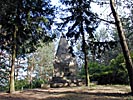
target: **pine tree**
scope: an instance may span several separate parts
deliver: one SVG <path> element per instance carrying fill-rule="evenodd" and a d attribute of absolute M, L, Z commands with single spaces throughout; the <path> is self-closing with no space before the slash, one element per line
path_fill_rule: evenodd
<path fill-rule="evenodd" d="M 71 41 L 71 45 L 72 45 L 79 39 L 83 40 L 82 41 L 81 45 L 82 51 L 84 55 L 84 65 L 86 76 L 85 81 L 86 79 L 86 86 L 89 86 L 89 77 L 87 65 L 88 61 L 87 61 L 88 59 L 87 58 L 88 50 L 86 49 L 87 41 L 88 40 L 92 41 L 94 38 L 94 37 L 93 33 L 98 26 L 99 21 L 98 21 L 96 17 L 97 17 L 97 14 L 93 13 L 91 10 L 91 5 L 90 7 L 91 0 L 61 0 L 62 4 L 64 4 L 69 7 L 62 10 L 66 12 L 64 13 L 70 13 L 68 14 L 70 15 L 66 16 L 67 15 L 61 16 L 61 18 L 63 22 L 57 25 L 61 28 L 60 29 L 66 28 L 67 26 L 67 30 L 68 30 L 66 34 L 67 38 Z M 72 39 L 73 37 L 74 39 L 74 40 Z M 89 38 L 86 38 L 87 37 Z"/>
<path fill-rule="evenodd" d="M 16 58 L 25 54 L 25 53 L 32 52 L 36 49 L 41 39 L 44 42 L 46 42 L 52 39 L 48 36 L 48 33 L 50 33 L 50 25 L 52 24 L 54 16 L 54 10 L 52 6 L 50 5 L 50 1 L 48 0 L 47 1 L 41 0 L 23 0 L 19 1 L 13 0 L 1 0 L 0 7 L 1 12 L 0 15 L 0 23 L 1 27 L 0 36 L 0 42 L 1 44 L 0 49 L 5 50 L 10 54 L 12 54 L 12 61 L 10 77 L 10 88 L 9 92 L 11 93 L 15 91 L 14 83 L 14 79 L 15 59 Z"/>

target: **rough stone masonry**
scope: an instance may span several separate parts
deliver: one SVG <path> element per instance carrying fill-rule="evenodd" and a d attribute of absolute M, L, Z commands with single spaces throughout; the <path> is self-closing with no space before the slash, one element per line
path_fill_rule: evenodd
<path fill-rule="evenodd" d="M 73 54 L 69 53 L 69 46 L 67 41 L 65 37 L 66 36 L 61 36 L 57 50 L 56 54 L 55 55 L 55 59 L 53 64 L 54 66 L 54 74 L 52 78 L 52 82 L 51 80 L 50 85 L 52 87 L 61 87 L 75 85 L 79 85 L 80 80 L 78 79 L 77 78 L 78 66 L 76 60 L 76 58 L 71 55 Z"/>

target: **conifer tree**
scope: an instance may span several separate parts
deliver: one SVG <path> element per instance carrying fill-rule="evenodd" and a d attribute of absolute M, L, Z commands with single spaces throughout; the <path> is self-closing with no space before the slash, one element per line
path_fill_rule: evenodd
<path fill-rule="evenodd" d="M 54 10 L 52 6 L 51 5 L 49 0 L 17 0 L 19 1 L 13 0 L 1 0 L 0 3 L 0 24 L 1 28 L 0 35 L 0 44 L 1 42 L 0 48 L 5 50 L 10 54 L 12 55 L 12 60 L 10 78 L 10 88 L 9 92 L 11 93 L 15 91 L 14 81 L 15 59 L 19 56 L 26 54 L 24 53 L 32 52 L 36 49 L 40 41 L 46 42 L 50 40 L 52 40 L 51 39 L 48 34 L 49 32 L 50 34 L 50 25 L 52 24 L 54 16 Z"/>

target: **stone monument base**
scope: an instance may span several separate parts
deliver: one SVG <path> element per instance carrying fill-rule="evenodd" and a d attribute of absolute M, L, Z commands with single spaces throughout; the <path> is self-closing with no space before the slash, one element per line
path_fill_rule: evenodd
<path fill-rule="evenodd" d="M 50 87 L 53 88 L 66 87 L 80 86 L 81 86 L 85 83 L 80 79 L 78 79 L 74 77 L 73 78 L 71 77 L 72 78 L 58 77 L 53 77 L 51 81 L 50 82 Z"/>

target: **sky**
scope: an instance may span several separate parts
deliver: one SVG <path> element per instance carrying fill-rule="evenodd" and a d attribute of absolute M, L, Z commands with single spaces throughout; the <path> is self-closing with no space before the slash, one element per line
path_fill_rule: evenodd
<path fill-rule="evenodd" d="M 111 24 L 108 24 L 104 22 L 101 22 L 97 29 L 96 30 L 94 34 L 95 34 L 101 38 L 98 39 L 102 42 L 107 41 L 111 41 L 113 40 L 114 42 L 114 36 L 113 36 L 114 34 L 112 30 L 113 27 L 114 29 L 115 25 Z M 92 12 L 96 13 L 100 16 L 98 17 L 105 20 L 109 20 L 114 21 L 111 11 L 110 6 L 109 4 L 103 5 L 105 6 L 101 5 L 97 5 L 96 3 L 91 3 L 91 6 Z M 126 14 L 126 16 L 130 13 L 129 10 L 128 11 L 125 7 L 124 9 L 121 7 L 117 8 L 119 7 L 116 8 L 118 13 L 120 16 L 125 16 Z M 51 0 L 53 5 L 57 6 L 60 5 L 62 6 L 60 2 L 59 4 L 59 0 Z M 58 44 L 60 39 L 58 39 L 56 43 L 55 41 L 55 51 L 57 50 Z M 100 32 L 103 32 L 100 30 L 104 30 L 107 31 L 108 34 L 104 35 Z M 57 28 L 53 25 L 52 27 L 56 29 Z M 58 19 L 56 19 L 56 21 L 61 21 Z M 73 49 L 76 51 L 76 48 Z M 102 38 L 101 36 L 102 34 Z M 108 17 L 109 16 L 111 17 Z"/>
<path fill-rule="evenodd" d="M 98 14 L 100 16 L 98 17 L 105 20 L 109 20 L 114 21 L 113 18 L 111 11 L 110 6 L 109 4 L 103 5 L 105 6 L 101 5 L 97 5 L 96 3 L 91 3 L 91 8 L 93 12 Z M 109 39 L 112 40 L 113 40 L 112 33 L 111 29 L 115 27 L 114 25 L 108 24 L 104 22 L 101 22 L 99 26 L 96 31 L 96 32 L 100 32 L 101 29 L 105 29 L 106 28 L 108 33 Z M 128 11 L 125 7 L 123 10 L 123 7 L 118 7 L 116 8 L 119 15 L 122 16 L 126 16 L 130 13 L 129 10 Z M 59 2 L 59 0 L 51 0 L 53 5 L 57 5 L 55 6 L 60 5 L 61 5 Z M 57 19 L 55 20 L 59 21 L 61 20 Z M 52 26 L 55 28 L 57 27 Z M 122 4 L 121 4 L 121 5 L 125 6 Z"/>
<path fill-rule="evenodd" d="M 94 13 L 97 13 L 101 19 L 102 18 L 102 19 L 106 19 L 107 14 L 109 14 L 110 13 L 110 6 L 109 5 L 106 5 L 105 7 L 100 7 L 101 6 L 94 3 L 91 4 L 93 6 L 91 8 Z M 51 0 L 51 1 L 53 5 L 56 5 L 57 6 L 57 5 L 61 5 L 62 6 L 61 3 L 59 3 L 59 0 Z M 101 28 L 105 28 L 106 26 L 104 25 L 104 23 L 102 23 L 99 26 L 96 31 L 99 32 L 99 31 Z M 52 27 L 56 29 L 56 27 L 54 25 Z M 59 19 L 56 19 L 56 21 L 60 21 Z M 111 37 L 111 36 L 108 36 Z M 112 39 L 112 38 L 109 38 Z M 58 16 L 57 16 L 58 17 Z M 109 34 L 110 35 L 110 34 Z"/>
<path fill-rule="evenodd" d="M 59 4 L 59 0 L 51 0 L 52 4 L 55 5 Z"/>

